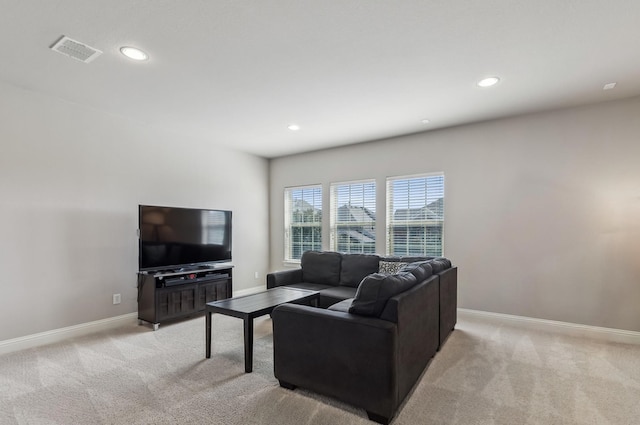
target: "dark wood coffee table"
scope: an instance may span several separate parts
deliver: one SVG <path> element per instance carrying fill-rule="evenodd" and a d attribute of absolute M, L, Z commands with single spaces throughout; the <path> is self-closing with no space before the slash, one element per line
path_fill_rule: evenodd
<path fill-rule="evenodd" d="M 319 292 L 308 290 L 285 287 L 278 287 L 254 294 L 207 303 L 205 308 L 206 326 L 206 358 L 211 358 L 212 313 L 217 313 L 240 318 L 244 320 L 244 344 L 245 372 L 250 373 L 253 367 L 253 318 L 268 314 L 278 305 L 289 302 L 298 302 L 310 300 L 316 305 L 319 297 Z"/>

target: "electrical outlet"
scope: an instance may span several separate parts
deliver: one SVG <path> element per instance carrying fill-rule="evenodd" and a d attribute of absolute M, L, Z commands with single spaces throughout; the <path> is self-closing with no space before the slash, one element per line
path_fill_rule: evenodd
<path fill-rule="evenodd" d="M 121 302 L 121 294 L 113 294 L 113 303 L 114 305 L 122 303 Z"/>
<path fill-rule="evenodd" d="M 255 279 L 258 279 L 259 277 L 259 273 L 256 271 L 254 274 Z"/>

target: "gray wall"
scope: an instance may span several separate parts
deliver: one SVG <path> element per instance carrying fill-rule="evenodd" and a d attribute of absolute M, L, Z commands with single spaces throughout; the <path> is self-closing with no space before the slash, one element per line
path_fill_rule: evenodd
<path fill-rule="evenodd" d="M 268 160 L 215 146 L 215 134 L 196 139 L 158 132 L 145 125 L 0 83 L 0 279 L 2 290 L 0 301 L 0 341 L 138 311 L 136 297 L 137 245 L 137 204 L 152 204 L 233 210 L 234 291 L 263 285 L 268 263 Z M 122 304 L 113 306 L 111 298 L 114 293 L 122 294 Z"/>
<path fill-rule="evenodd" d="M 377 218 L 384 224 L 384 186 L 386 177 L 440 171 L 445 172 L 445 253 L 459 268 L 459 306 L 464 308 L 636 331 L 640 331 L 640 142 L 640 97 L 627 100 L 474 124 L 364 144 L 274 159 L 270 167 L 271 219 L 271 270 L 284 269 L 283 256 L 283 189 L 288 186 L 322 183 L 324 192 L 324 205 L 328 206 L 330 182 L 375 178 L 378 186 Z M 384 227 L 378 229 L 378 253 L 384 253 Z M 325 213 L 324 248 L 328 249 L 328 218 Z"/>

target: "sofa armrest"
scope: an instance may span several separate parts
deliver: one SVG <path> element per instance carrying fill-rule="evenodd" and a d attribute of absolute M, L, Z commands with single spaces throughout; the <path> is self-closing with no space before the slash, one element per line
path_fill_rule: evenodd
<path fill-rule="evenodd" d="M 383 417 L 391 417 L 398 406 L 397 363 L 397 326 L 393 323 L 382 319 L 360 316 L 338 311 L 320 309 L 302 305 L 284 304 L 273 309 L 274 374 L 284 387 L 300 386 L 316 392 L 340 399 Z"/>
<path fill-rule="evenodd" d="M 279 271 L 267 274 L 267 288 L 269 289 L 274 288 L 280 286 L 284 286 L 302 282 L 302 268 Z"/>
<path fill-rule="evenodd" d="M 452 267 L 439 273 L 439 288 L 440 330 L 440 338 L 439 345 L 442 346 L 449 335 L 455 327 L 457 320 L 457 267 Z"/>

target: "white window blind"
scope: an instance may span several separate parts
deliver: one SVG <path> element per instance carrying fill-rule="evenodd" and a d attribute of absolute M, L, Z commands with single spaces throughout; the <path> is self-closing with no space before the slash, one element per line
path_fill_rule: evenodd
<path fill-rule="evenodd" d="M 322 246 L 321 235 L 322 207 L 322 188 L 320 184 L 315 186 L 295 187 L 285 189 L 285 260 L 299 260 L 304 252 L 308 250 L 321 250 Z"/>
<path fill-rule="evenodd" d="M 443 256 L 444 198 L 444 175 L 442 173 L 417 176 L 387 178 L 387 253 L 391 255 L 410 255 Z"/>
<path fill-rule="evenodd" d="M 336 251 L 350 253 L 375 253 L 376 214 L 376 186 L 375 181 L 365 181 L 363 182 L 339 183 L 331 184 L 330 201 L 330 249 Z"/>

